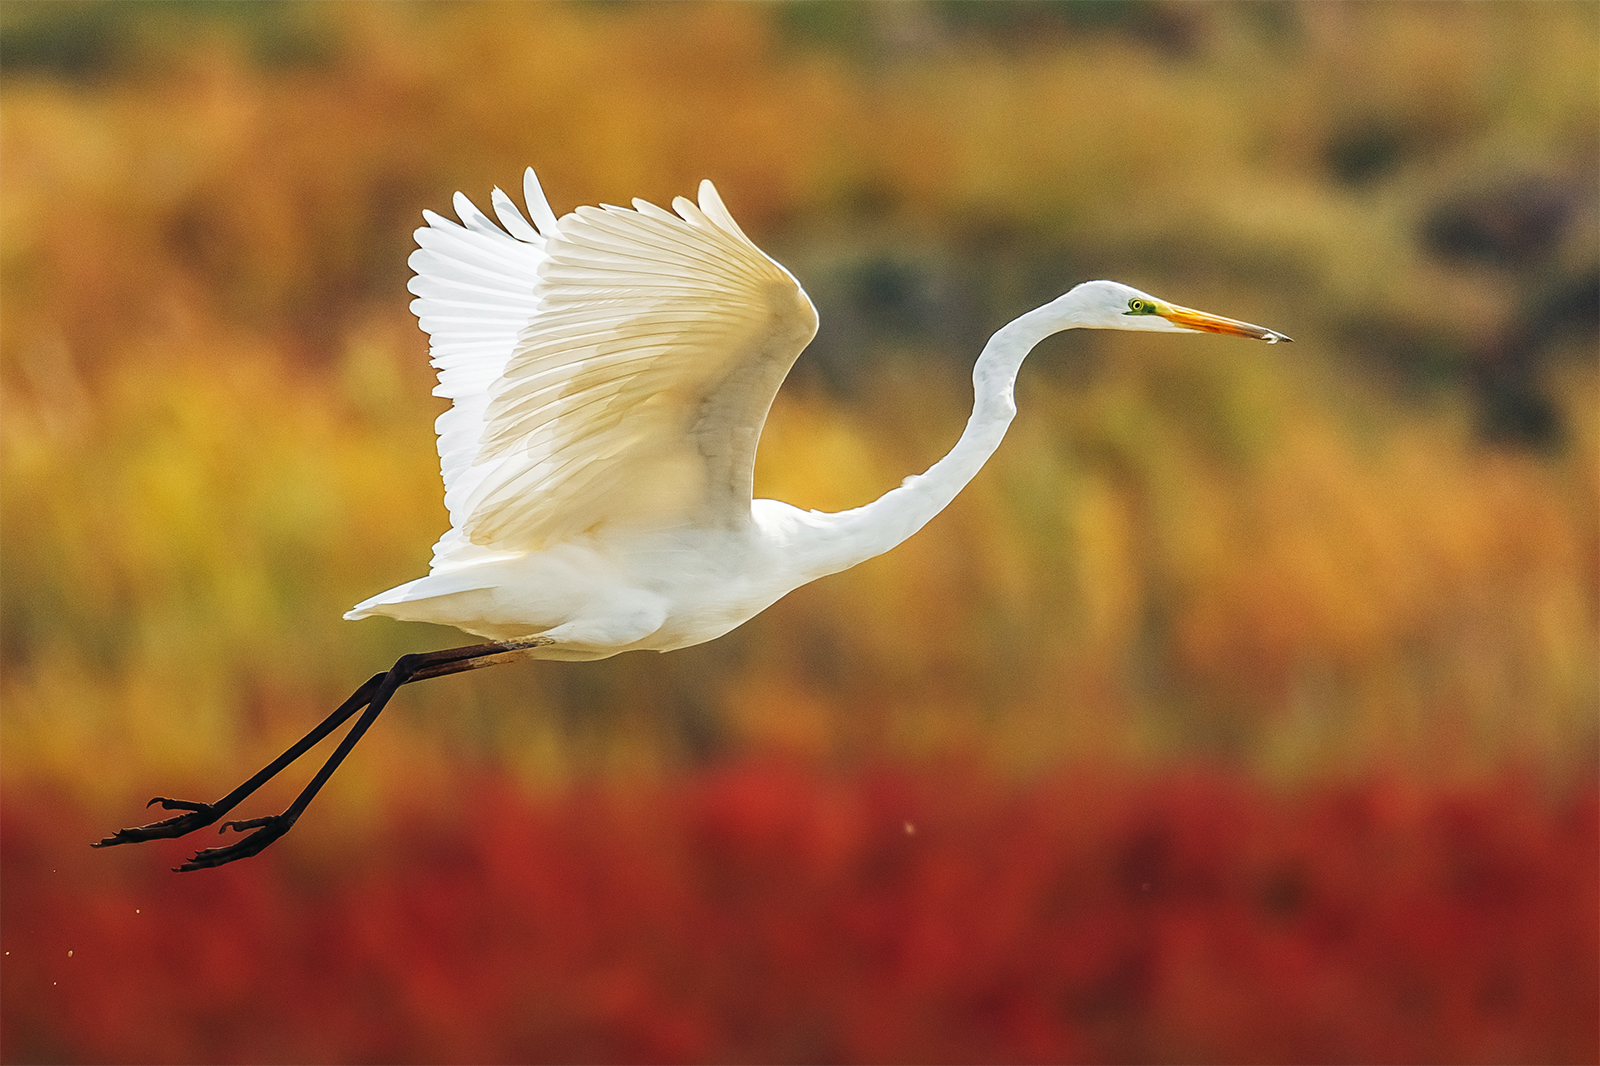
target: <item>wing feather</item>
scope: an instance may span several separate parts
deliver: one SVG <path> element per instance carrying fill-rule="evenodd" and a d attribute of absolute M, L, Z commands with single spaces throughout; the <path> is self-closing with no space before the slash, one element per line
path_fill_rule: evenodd
<path fill-rule="evenodd" d="M 542 239 L 537 231 L 523 216 L 514 203 L 497 185 L 491 192 L 491 202 L 497 218 L 508 234 L 519 240 L 529 243 L 540 243 Z"/>
<path fill-rule="evenodd" d="M 447 505 L 451 509 L 452 529 L 435 547 L 435 570 L 445 563 L 467 561 L 486 552 L 466 541 L 456 529 L 464 515 L 459 506 L 477 484 L 482 472 L 474 470 L 490 386 L 502 371 L 518 335 L 537 310 L 535 289 L 539 265 L 544 259 L 544 237 L 525 221 L 502 230 L 485 220 L 463 197 L 455 202 L 461 223 L 424 211 L 426 226 L 415 233 L 419 247 L 407 261 L 416 274 L 408 287 L 417 298 L 411 305 L 422 329 L 430 335 L 432 360 L 440 375 L 435 394 L 452 399 L 452 406 L 435 422 Z M 524 184 L 530 191 L 529 211 L 535 220 L 552 215 L 536 184 Z M 501 203 L 495 202 L 497 216 L 503 214 Z"/>
<path fill-rule="evenodd" d="M 411 258 L 413 309 L 429 336 L 441 394 L 454 403 L 438 420 L 439 447 L 452 528 L 435 548 L 435 571 L 495 553 L 537 549 L 607 525 L 639 526 L 693 524 L 735 527 L 748 521 L 755 446 L 773 397 L 796 356 L 816 331 L 816 313 L 797 281 L 744 236 L 709 181 L 700 183 L 699 204 L 677 197 L 671 212 L 637 199 L 631 207 L 583 207 L 557 220 L 530 168 L 524 179 L 527 216 L 497 187 L 490 200 L 498 225 L 459 193 L 453 201 L 459 223 L 427 211 Z"/>

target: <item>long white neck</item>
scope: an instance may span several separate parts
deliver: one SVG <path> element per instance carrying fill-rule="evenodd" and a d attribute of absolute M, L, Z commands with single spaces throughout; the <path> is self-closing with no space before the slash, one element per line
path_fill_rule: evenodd
<path fill-rule="evenodd" d="M 996 332 L 986 344 L 973 369 L 975 404 L 963 433 L 951 451 L 922 474 L 912 476 L 874 502 L 849 511 L 814 516 L 821 520 L 806 530 L 795 559 L 810 580 L 840 571 L 891 549 L 917 532 L 952 501 L 996 451 L 1016 413 L 1014 384 L 1025 356 L 1045 337 L 1079 324 L 1065 297 L 1020 316 Z"/>

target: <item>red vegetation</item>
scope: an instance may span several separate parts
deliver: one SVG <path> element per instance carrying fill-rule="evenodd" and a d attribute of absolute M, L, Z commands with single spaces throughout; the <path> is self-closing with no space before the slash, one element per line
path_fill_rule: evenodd
<path fill-rule="evenodd" d="M 348 858 L 314 870 L 293 837 L 255 860 L 196 875 L 168 875 L 162 849 L 89 852 L 93 828 L 57 812 L 43 794 L 9 794 L 0 831 L 3 866 L 3 1053 L 5 1061 L 563 1061 L 1590 1061 L 1600 1056 L 1600 796 L 1592 785 L 1555 801 L 1520 782 L 1439 793 L 1383 782 L 1289 795 L 1205 772 L 1151 779 L 1066 777 L 1009 789 L 972 775 L 879 771 L 847 779 L 749 763 L 632 793 L 583 789 L 540 803 L 495 780 L 468 787 L 476 815 L 407 813 Z"/>

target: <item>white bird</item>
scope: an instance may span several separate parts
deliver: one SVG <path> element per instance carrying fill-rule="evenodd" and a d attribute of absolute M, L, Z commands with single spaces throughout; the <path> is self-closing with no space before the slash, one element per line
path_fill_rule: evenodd
<path fill-rule="evenodd" d="M 986 344 L 973 369 L 975 404 L 964 431 L 947 456 L 870 504 L 835 514 L 751 497 L 755 449 L 771 403 L 791 365 L 816 332 L 817 312 L 796 279 L 742 233 L 709 180 L 699 184 L 699 204 L 677 197 L 672 213 L 637 199 L 632 207 L 584 207 L 557 219 L 530 168 L 523 183 L 528 218 L 496 187 L 491 198 L 498 226 L 458 192 L 454 201 L 460 224 L 427 211 L 411 258 L 413 305 L 440 376 L 435 392 L 453 402 L 436 424 L 450 528 L 435 545 L 429 574 L 366 600 L 344 615 L 351 620 L 377 615 L 456 626 L 492 643 L 408 656 L 370 680 L 312 732 L 232 793 L 212 805 L 160 798 L 150 801 L 186 814 L 114 833 L 96 847 L 179 835 L 210 824 L 357 712 L 364 712 L 303 793 L 281 814 L 222 825 L 255 832 L 230 845 L 203 850 L 179 869 L 215 866 L 255 853 L 285 833 L 401 684 L 521 658 L 591 660 L 633 650 L 670 651 L 720 637 L 799 586 L 884 553 L 912 535 L 950 503 L 996 450 L 1016 411 L 1012 388 L 1025 355 L 1046 336 L 1072 328 L 1224 333 L 1274 342 L 1290 339 L 1275 331 L 1173 305 L 1116 281 L 1088 281 L 1002 327 Z"/>

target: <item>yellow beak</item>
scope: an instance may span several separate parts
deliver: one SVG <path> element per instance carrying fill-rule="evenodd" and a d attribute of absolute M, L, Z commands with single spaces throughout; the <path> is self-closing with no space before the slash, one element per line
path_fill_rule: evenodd
<path fill-rule="evenodd" d="M 1246 337 L 1265 341 L 1269 343 L 1290 342 L 1292 338 L 1267 328 L 1175 305 L 1162 305 L 1157 313 L 1170 322 L 1185 329 Z"/>

